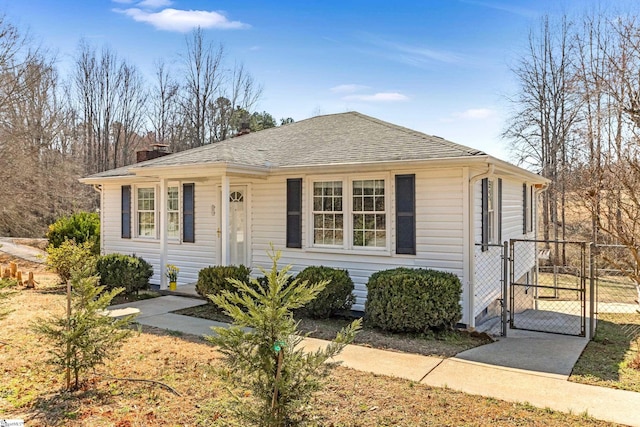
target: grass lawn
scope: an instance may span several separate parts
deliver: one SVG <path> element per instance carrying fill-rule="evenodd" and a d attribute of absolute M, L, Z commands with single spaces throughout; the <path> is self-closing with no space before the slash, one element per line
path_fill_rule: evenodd
<path fill-rule="evenodd" d="M 21 290 L 11 301 L 12 313 L 2 321 L 2 335 L 0 347 L 0 419 L 24 419 L 28 426 L 215 426 L 238 425 L 229 414 L 228 408 L 231 400 L 226 386 L 215 372 L 221 362 L 216 349 L 195 336 L 181 335 L 151 328 L 144 328 L 130 339 L 118 357 L 88 374 L 81 390 L 73 393 L 60 393 L 64 378 L 54 368 L 46 364 L 47 348 L 43 340 L 28 328 L 35 316 L 44 316 L 65 311 L 64 295 L 59 291 L 41 288 L 34 290 Z M 308 412 L 309 426 L 483 426 L 488 425 L 511 426 L 607 426 L 612 424 L 572 415 L 460 393 L 444 388 L 433 388 L 409 381 L 374 375 L 339 367 L 330 378 L 325 389 L 315 396 Z M 175 395 L 166 389 L 149 383 L 127 381 L 122 378 L 144 379 L 160 381 L 175 389 L 180 395 Z M 241 399 L 251 399 L 250 394 L 240 393 Z M 42 283 L 47 281 L 37 275 Z"/>
<path fill-rule="evenodd" d="M 355 344 L 382 349 L 391 349 L 406 352 L 432 356 L 450 357 L 462 351 L 491 342 L 490 338 L 484 334 L 472 334 L 461 331 L 450 331 L 426 335 L 412 334 L 395 334 L 365 327 L 356 335 Z M 300 318 L 299 330 L 304 333 L 309 333 L 311 337 L 330 340 L 334 338 L 340 329 L 350 323 L 353 319 L 339 318 L 321 319 Z M 229 318 L 217 310 L 215 306 L 209 304 L 180 310 L 174 313 L 225 322 L 230 322 Z"/>
<path fill-rule="evenodd" d="M 634 369 L 629 365 L 635 360 L 640 363 L 640 355 L 638 346 L 640 342 L 640 314 L 603 314 L 599 314 L 596 335 L 588 344 L 573 370 L 570 381 L 640 392 L 640 365 Z"/>

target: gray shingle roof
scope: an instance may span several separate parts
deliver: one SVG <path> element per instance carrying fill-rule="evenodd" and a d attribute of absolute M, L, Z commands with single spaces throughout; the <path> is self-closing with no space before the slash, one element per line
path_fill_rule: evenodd
<path fill-rule="evenodd" d="M 422 160 L 476 156 L 486 154 L 481 151 L 466 147 L 438 137 L 425 134 L 386 122 L 355 112 L 319 116 L 282 126 L 273 128 L 136 164 L 104 172 L 91 176 L 91 178 L 130 175 L 129 169 L 133 167 L 139 168 L 218 163 L 228 163 L 240 166 L 282 168 L 286 167 L 351 164 L 409 160 Z"/>

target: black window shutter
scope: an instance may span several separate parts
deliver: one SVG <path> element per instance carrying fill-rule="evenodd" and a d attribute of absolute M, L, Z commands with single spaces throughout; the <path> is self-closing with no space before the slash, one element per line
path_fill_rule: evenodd
<path fill-rule="evenodd" d="M 126 239 L 131 239 L 131 185 L 121 186 L 121 238 Z"/>
<path fill-rule="evenodd" d="M 482 251 L 487 251 L 489 238 L 488 233 L 489 232 L 488 227 L 488 178 L 484 178 L 481 182 L 481 195 L 482 199 L 481 204 L 481 208 L 482 214 L 481 218 L 482 226 L 481 224 L 482 235 L 481 239 Z"/>
<path fill-rule="evenodd" d="M 183 242 L 191 243 L 195 243 L 195 226 L 194 219 L 195 183 L 183 184 L 183 222 L 182 226 L 183 234 Z"/>
<path fill-rule="evenodd" d="M 522 190 L 523 188 L 523 213 L 522 211 L 523 217 L 523 234 L 526 234 L 528 231 L 528 194 L 527 187 L 526 183 L 523 183 Z"/>
<path fill-rule="evenodd" d="M 502 180 L 500 177 L 497 182 L 498 186 L 497 191 L 498 192 L 497 197 L 497 216 L 498 214 L 497 223 L 497 243 L 502 243 Z"/>
<path fill-rule="evenodd" d="M 302 248 L 302 178 L 296 178 L 294 179 L 287 179 L 286 210 L 287 215 L 286 240 L 286 247 L 291 248 Z"/>
<path fill-rule="evenodd" d="M 415 174 L 408 175 L 396 175 L 395 179 L 396 189 L 396 254 L 409 254 L 416 255 L 415 202 Z"/>

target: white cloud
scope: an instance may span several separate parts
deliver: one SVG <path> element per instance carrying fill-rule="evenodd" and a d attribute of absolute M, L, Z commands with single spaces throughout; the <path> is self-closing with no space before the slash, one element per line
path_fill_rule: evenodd
<path fill-rule="evenodd" d="M 389 102 L 408 101 L 409 97 L 400 93 L 394 92 L 383 92 L 370 95 L 351 95 L 341 98 L 346 101 L 378 102 Z"/>
<path fill-rule="evenodd" d="M 156 9 L 169 6 L 173 3 L 169 0 L 144 0 L 136 4 L 139 7 L 148 8 L 152 9 Z"/>
<path fill-rule="evenodd" d="M 479 108 L 475 109 L 469 109 L 463 112 L 459 113 L 455 113 L 454 116 L 458 118 L 473 120 L 477 120 L 486 119 L 496 115 L 496 111 L 491 109 L 485 108 Z"/>
<path fill-rule="evenodd" d="M 355 84 L 343 84 L 331 88 L 330 91 L 333 93 L 343 93 L 341 94 L 350 93 L 354 93 L 363 90 L 369 89 L 369 87 L 367 86 Z"/>
<path fill-rule="evenodd" d="M 113 11 L 127 15 L 136 21 L 151 24 L 157 29 L 166 31 L 187 32 L 198 27 L 205 29 L 241 29 L 250 27 L 249 25 L 238 21 L 229 21 L 226 16 L 214 11 L 192 10 L 181 10 L 170 8 L 157 12 L 151 12 L 136 8 L 131 8 L 127 9 L 113 9 Z"/>

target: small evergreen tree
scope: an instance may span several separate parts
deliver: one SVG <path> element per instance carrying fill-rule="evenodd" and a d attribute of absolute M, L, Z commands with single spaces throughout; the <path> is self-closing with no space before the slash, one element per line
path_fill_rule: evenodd
<path fill-rule="evenodd" d="M 124 289 L 118 288 L 104 293 L 104 286 L 98 286 L 98 277 L 79 274 L 74 274 L 71 281 L 72 288 L 67 313 L 50 319 L 38 318 L 33 326 L 34 330 L 42 334 L 52 345 L 49 363 L 64 368 L 66 373 L 66 390 L 73 390 L 78 388 L 80 374 L 89 369 L 103 363 L 107 359 L 115 355 L 123 343 L 131 334 L 132 330 L 127 328 L 135 316 L 131 315 L 121 318 L 113 318 L 106 315 L 105 309 L 110 305 L 113 298 Z M 71 373 L 73 373 L 73 386 L 71 382 Z"/>
<path fill-rule="evenodd" d="M 307 404 L 313 392 L 321 388 L 323 379 L 337 363 L 325 363 L 339 354 L 346 345 L 352 342 L 362 323 L 358 319 L 338 333 L 336 339 L 325 348 L 306 354 L 299 346 L 303 338 L 297 334 L 297 326 L 292 313 L 316 297 L 325 287 L 328 282 L 310 284 L 306 281 L 290 280 L 290 265 L 278 271 L 277 263 L 281 252 L 267 253 L 274 263 L 270 271 L 262 270 L 268 281 L 263 286 L 254 278 L 250 284 L 233 279 L 227 279 L 237 288 L 237 292 L 224 291 L 217 295 L 209 295 L 210 299 L 233 319 L 233 325 L 229 328 L 218 327 L 212 328 L 217 335 L 206 337 L 210 342 L 216 345 L 225 356 L 225 364 L 228 369 L 225 373 L 234 384 L 249 388 L 257 401 L 239 408 L 238 415 L 252 424 L 269 427 L 295 425 L 302 407 Z"/>

